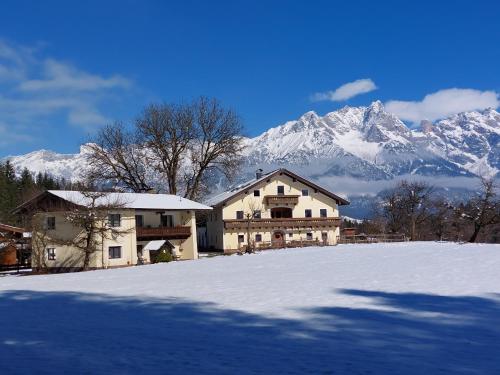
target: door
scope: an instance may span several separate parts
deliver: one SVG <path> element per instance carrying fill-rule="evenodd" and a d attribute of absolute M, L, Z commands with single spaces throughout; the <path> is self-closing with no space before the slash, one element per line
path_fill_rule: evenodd
<path fill-rule="evenodd" d="M 280 248 L 285 247 L 285 240 L 284 233 L 280 231 L 277 231 L 273 233 L 272 242 L 273 247 Z"/>

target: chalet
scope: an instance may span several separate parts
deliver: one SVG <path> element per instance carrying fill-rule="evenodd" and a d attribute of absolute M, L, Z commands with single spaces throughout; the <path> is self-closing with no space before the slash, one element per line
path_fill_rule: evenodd
<path fill-rule="evenodd" d="M 106 210 L 102 216 L 106 219 L 98 225 L 107 226 L 95 243 L 99 243 L 100 250 L 93 253 L 88 266 L 93 269 L 134 265 L 151 262 L 149 250 L 156 251 L 167 248 L 177 260 L 198 259 L 198 252 L 196 238 L 196 227 L 195 212 L 212 209 L 207 206 L 175 195 L 159 194 L 117 193 L 105 193 L 98 198 L 100 210 Z M 74 239 L 82 235 L 82 229 L 69 220 L 70 213 L 76 208 L 89 207 L 89 195 L 81 192 L 49 190 L 24 203 L 14 211 L 19 214 L 30 216 L 33 224 L 33 253 L 32 262 L 34 268 L 46 268 L 61 271 L 67 271 L 82 268 L 84 252 L 75 245 Z M 108 204 L 104 202 L 119 202 L 119 204 Z M 110 235 L 105 235 L 108 227 Z"/>
<path fill-rule="evenodd" d="M 348 201 L 310 181 L 286 169 L 279 169 L 266 174 L 258 170 L 254 179 L 209 199 L 204 203 L 214 208 L 208 215 L 205 238 L 199 242 L 206 243 L 209 249 L 220 250 L 228 253 L 235 252 L 250 245 L 256 248 L 295 246 L 307 244 L 336 244 L 340 223 L 338 205 L 349 205 Z"/>

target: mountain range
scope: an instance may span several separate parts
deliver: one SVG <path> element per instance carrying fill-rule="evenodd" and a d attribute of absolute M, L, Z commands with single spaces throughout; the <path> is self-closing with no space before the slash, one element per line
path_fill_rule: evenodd
<path fill-rule="evenodd" d="M 247 147 L 244 153 L 245 167 L 240 179 L 246 179 L 257 167 L 266 170 L 280 166 L 290 168 L 300 174 L 314 178 L 333 190 L 348 195 L 361 193 L 353 188 L 361 184 L 381 190 L 385 182 L 406 176 L 415 176 L 450 181 L 450 178 L 473 178 L 477 176 L 500 177 L 500 113 L 493 109 L 460 113 L 435 122 L 423 121 L 418 127 L 409 127 L 394 114 L 387 112 L 379 100 L 366 107 L 346 107 L 322 116 L 312 111 L 306 113 L 296 120 L 272 128 L 257 137 L 243 139 Z M 85 166 L 86 148 L 83 144 L 78 154 L 60 154 L 45 150 L 35 151 L 28 154 L 8 157 L 18 172 L 25 167 L 34 172 L 45 171 L 55 176 L 76 180 Z"/>

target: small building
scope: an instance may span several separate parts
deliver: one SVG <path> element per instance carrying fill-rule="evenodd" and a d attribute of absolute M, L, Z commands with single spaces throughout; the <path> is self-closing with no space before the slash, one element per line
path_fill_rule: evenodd
<path fill-rule="evenodd" d="M 345 228 L 341 229 L 341 236 L 352 236 L 356 235 L 356 228 L 348 227 L 350 228 Z"/>
<path fill-rule="evenodd" d="M 100 210 L 107 210 L 103 213 L 104 223 L 97 223 L 107 228 L 99 238 L 94 239 L 100 246 L 91 256 L 89 269 L 127 266 L 151 262 L 148 249 L 152 247 L 156 241 L 168 242 L 169 248 L 174 258 L 181 260 L 198 259 L 198 251 L 196 237 L 196 222 L 195 215 L 197 211 L 212 210 L 207 206 L 175 195 L 136 193 L 104 193 L 98 198 Z M 82 235 L 83 229 L 69 220 L 70 215 L 77 209 L 84 209 L 90 205 L 88 195 L 77 191 L 65 191 L 49 190 L 24 203 L 15 210 L 16 213 L 30 216 L 33 228 L 33 268 L 63 271 L 79 270 L 83 267 L 84 252 L 74 244 L 74 240 Z M 113 204 L 106 204 L 106 202 L 118 202 Z"/>
<path fill-rule="evenodd" d="M 206 229 L 206 237 L 203 241 L 208 244 L 208 249 L 223 251 L 229 253 L 238 251 L 249 246 L 256 248 L 299 246 L 315 244 L 322 245 L 335 245 L 339 234 L 340 220 L 338 206 L 350 204 L 347 200 L 342 198 L 317 184 L 286 169 L 279 169 L 265 174 L 259 169 L 255 178 L 234 188 L 209 199 L 204 203 L 214 208 L 207 216 Z"/>
<path fill-rule="evenodd" d="M 10 267 L 18 265 L 21 266 L 29 266 L 30 250 L 30 234 L 23 228 L 0 223 L 0 267 Z"/>

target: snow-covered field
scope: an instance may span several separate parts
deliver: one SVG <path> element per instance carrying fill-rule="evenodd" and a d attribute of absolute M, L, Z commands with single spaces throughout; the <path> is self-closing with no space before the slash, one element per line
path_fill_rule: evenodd
<path fill-rule="evenodd" d="M 0 278 L 0 373 L 86 373 L 186 373 L 243 374 L 247 373 L 378 374 L 500 374 L 500 245 L 466 245 L 421 242 L 377 245 L 343 245 L 335 247 L 280 250 L 251 255 L 209 258 L 193 261 L 84 273 Z"/>

